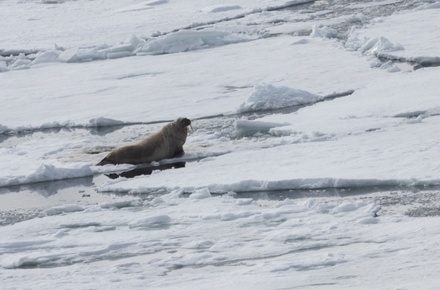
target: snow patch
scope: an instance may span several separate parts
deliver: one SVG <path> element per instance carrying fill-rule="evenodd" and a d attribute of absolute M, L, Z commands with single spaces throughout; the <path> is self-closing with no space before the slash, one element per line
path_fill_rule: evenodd
<path fill-rule="evenodd" d="M 185 246 L 185 248 L 192 249 L 208 249 L 214 245 L 215 243 L 214 241 L 208 240 L 201 240 L 199 241 L 195 241 L 191 242 Z"/>
<path fill-rule="evenodd" d="M 8 66 L 7 68 L 6 62 L 0 60 L 0 74 L 1 72 L 5 72 L 9 71 Z"/>
<path fill-rule="evenodd" d="M 93 47 L 74 47 L 63 51 L 59 56 L 60 61 L 69 63 L 76 62 L 84 62 L 96 60 L 121 58 L 133 55 L 134 50 L 143 45 L 146 42 L 135 35 L 131 35 L 127 41 L 116 45 L 111 46 Z"/>
<path fill-rule="evenodd" d="M 117 120 L 116 120 L 109 118 L 101 117 L 97 117 L 99 118 L 94 118 L 89 121 L 89 127 L 103 127 L 112 126 L 123 125 L 124 123 L 124 122 Z"/>
<path fill-rule="evenodd" d="M 127 42 L 117 45 L 110 47 L 106 49 L 99 50 L 99 53 L 103 53 L 104 54 L 109 58 L 113 59 L 114 58 L 123 57 L 131 55 L 134 50 L 140 45 L 146 42 L 134 35 L 132 35 L 128 40 Z"/>
<path fill-rule="evenodd" d="M 115 165 L 111 164 L 107 164 L 103 166 L 91 166 L 91 169 L 94 174 L 104 174 L 118 172 L 124 172 L 132 170 L 136 168 L 136 165 L 126 164 L 119 164 Z"/>
<path fill-rule="evenodd" d="M 98 60 L 121 58 L 136 55 L 154 55 L 183 52 L 219 46 L 247 41 L 254 39 L 253 37 L 222 31 L 205 29 L 200 31 L 184 30 L 179 31 L 146 40 L 140 38 L 135 35 L 131 35 L 127 41 L 113 46 L 104 45 L 100 46 L 84 47 L 73 47 L 66 49 L 62 49 L 42 51 L 38 52 L 33 61 L 23 54 L 16 56 L 10 56 L 11 60 L 9 66 L 4 62 L 0 62 L 0 72 L 11 70 L 27 69 L 36 64 L 55 62 L 75 63 L 80 62 L 86 62 Z"/>
<path fill-rule="evenodd" d="M 388 71 L 389 72 L 399 72 L 400 68 L 391 61 L 382 62 L 379 58 L 384 57 L 388 58 L 388 53 L 393 52 L 404 50 L 404 48 L 401 44 L 397 43 L 393 43 L 385 37 L 366 38 L 360 39 L 358 34 L 354 26 L 350 31 L 345 46 L 349 50 L 358 51 L 367 56 L 373 56 L 376 58 L 370 59 L 370 67 L 377 67 Z"/>
<path fill-rule="evenodd" d="M 144 10 L 153 9 L 155 5 L 156 6 L 166 4 L 168 3 L 168 0 L 155 0 L 147 2 L 132 5 L 121 8 L 114 11 L 114 12 L 119 13 L 127 12 L 140 11 Z"/>
<path fill-rule="evenodd" d="M 198 190 L 197 190 L 192 193 L 189 197 L 190 199 L 201 200 L 199 199 L 204 199 L 212 197 L 210 192 L 208 188 L 203 188 Z"/>
<path fill-rule="evenodd" d="M 253 91 L 249 97 L 241 104 L 239 106 L 236 111 L 239 113 L 259 111 L 283 108 L 298 105 L 302 105 L 316 102 L 322 99 L 322 97 L 305 91 L 284 86 L 275 86 L 271 84 L 260 84 L 255 86 Z"/>
<path fill-rule="evenodd" d="M 56 50 L 47 50 L 49 51 L 45 51 L 39 52 L 37 53 L 35 58 L 32 62 L 32 65 L 42 63 L 58 62 L 59 60 L 59 56 L 61 52 Z"/>
<path fill-rule="evenodd" d="M 144 4 L 152 6 L 160 5 L 168 3 L 168 0 L 152 0 L 154 1 L 150 1 Z"/>
<path fill-rule="evenodd" d="M 379 219 L 374 217 L 364 217 L 366 218 L 362 218 L 357 221 L 360 224 L 377 224 L 379 221 Z"/>
<path fill-rule="evenodd" d="M 83 206 L 75 204 L 71 204 L 69 205 L 65 205 L 53 207 L 47 209 L 42 212 L 43 215 L 51 216 L 66 213 L 70 213 L 74 212 L 83 211 L 85 208 Z"/>
<path fill-rule="evenodd" d="M 402 45 L 398 44 L 394 44 L 390 42 L 387 38 L 383 37 L 377 37 L 379 38 L 374 38 L 367 41 L 361 46 L 359 50 L 364 54 L 369 55 L 377 55 L 378 53 L 385 52 L 392 52 L 404 49 Z"/>
<path fill-rule="evenodd" d="M 242 7 L 238 5 L 214 5 L 202 9 L 201 11 L 207 13 L 215 13 L 228 11 L 233 10 L 237 10 L 242 9 Z"/>
<path fill-rule="evenodd" d="M 7 132 L 12 131 L 7 127 L 5 126 L 0 124 L 0 134 L 3 134 Z"/>
<path fill-rule="evenodd" d="M 307 210 L 305 207 L 297 205 L 285 205 L 273 210 L 268 210 L 262 213 L 262 217 L 266 219 L 275 219 L 287 214 L 298 213 L 303 212 Z"/>
<path fill-rule="evenodd" d="M 427 3 L 422 5 L 417 8 L 417 10 L 421 10 L 434 9 L 440 9 L 440 2 L 436 2 L 434 3 Z"/>
<path fill-rule="evenodd" d="M 374 38 L 367 38 L 365 37 L 360 40 L 359 35 L 355 28 L 352 28 L 349 33 L 348 38 L 345 44 L 345 47 L 350 50 L 356 51 L 360 51 L 362 53 L 366 55 L 376 55 L 383 52 L 392 52 L 402 50 L 405 48 L 402 45 L 397 43 L 393 43 L 389 40 L 383 36 Z"/>
<path fill-rule="evenodd" d="M 248 217 L 253 216 L 257 213 L 253 212 L 250 212 L 244 211 L 242 212 L 234 212 L 221 214 L 220 219 L 222 221 L 231 221 L 239 219 L 247 218 Z"/>
<path fill-rule="evenodd" d="M 71 48 L 64 51 L 59 55 L 59 58 L 61 62 L 71 63 L 74 62 L 84 62 L 96 60 L 105 59 L 106 57 L 105 53 L 101 52 L 96 48 L 80 48 L 74 47 L 76 48 Z"/>
<path fill-rule="evenodd" d="M 26 69 L 30 68 L 32 61 L 27 58 L 26 57 L 24 54 L 19 54 L 19 56 L 15 57 L 11 63 L 8 68 L 10 69 L 17 70 Z"/>
<path fill-rule="evenodd" d="M 304 38 L 302 39 L 301 39 L 297 41 L 292 42 L 291 45 L 299 45 L 308 44 L 309 42 L 310 41 Z"/>
<path fill-rule="evenodd" d="M 64 0 L 41 0 L 41 3 L 46 4 L 58 4 L 63 3 L 66 1 Z"/>
<path fill-rule="evenodd" d="M 257 133 L 267 133 L 272 129 L 276 127 L 280 127 L 289 125 L 291 124 L 285 123 L 281 123 L 269 122 L 253 120 L 248 120 L 243 118 L 241 119 L 236 120 L 235 125 L 237 133 L 237 136 L 251 136 Z"/>
<path fill-rule="evenodd" d="M 69 121 L 60 122 L 56 121 L 51 122 L 43 123 L 44 124 L 40 125 L 38 129 L 45 129 L 62 128 L 66 128 L 71 127 L 76 125 L 73 122 Z M 32 128 L 29 128 L 29 130 L 32 130 Z M 23 131 L 25 131 L 24 129 Z"/>
<path fill-rule="evenodd" d="M 312 29 L 312 31 L 310 35 L 311 37 L 320 38 L 327 38 L 329 39 L 338 37 L 338 31 L 335 29 L 331 28 L 327 26 L 321 25 L 314 25 Z"/>
<path fill-rule="evenodd" d="M 238 205 L 248 205 L 252 204 L 254 200 L 251 198 L 239 198 L 234 202 Z M 229 193 L 227 194 L 230 196 L 233 194 Z"/>
<path fill-rule="evenodd" d="M 183 30 L 177 32 L 168 34 L 155 39 L 150 40 L 136 49 L 135 53 L 139 55 L 148 54 L 154 55 L 183 52 L 201 49 L 246 41 L 251 38 L 232 33 L 214 30 L 203 30 L 199 31 Z"/>
<path fill-rule="evenodd" d="M 103 209 L 118 209 L 130 207 L 134 207 L 141 206 L 143 202 L 142 199 L 138 198 L 134 198 L 136 199 L 118 201 L 116 202 L 106 203 L 101 205 L 100 207 Z"/>
<path fill-rule="evenodd" d="M 152 216 L 140 219 L 136 221 L 129 224 L 130 229 L 131 228 L 141 228 L 145 227 L 149 228 L 154 227 L 160 227 L 166 225 L 167 225 L 171 222 L 171 218 L 167 215 L 158 215 L 156 216 Z"/>

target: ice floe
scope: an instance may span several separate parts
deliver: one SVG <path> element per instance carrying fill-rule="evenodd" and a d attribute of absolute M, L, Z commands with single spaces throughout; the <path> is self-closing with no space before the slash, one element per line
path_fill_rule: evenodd
<path fill-rule="evenodd" d="M 9 186 L 23 184 L 27 184 L 47 181 L 62 180 L 66 179 L 83 177 L 92 175 L 92 171 L 89 164 L 79 163 L 72 163 L 70 164 L 42 164 L 32 172 L 26 175 L 20 175 L 4 176 L 0 177 L 0 186 Z"/>

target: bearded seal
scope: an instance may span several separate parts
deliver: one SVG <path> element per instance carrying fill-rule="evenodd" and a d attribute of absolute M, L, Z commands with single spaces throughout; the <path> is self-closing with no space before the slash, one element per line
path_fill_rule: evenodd
<path fill-rule="evenodd" d="M 177 118 L 176 120 L 166 125 L 159 131 L 149 136 L 143 140 L 137 143 L 113 149 L 104 159 L 96 165 L 115 164 L 121 164 L 125 163 L 132 164 L 136 164 L 147 163 L 163 159 L 177 157 L 184 154 L 183 146 L 186 140 L 188 132 L 188 128 L 191 124 L 191 120 L 187 118 Z"/>

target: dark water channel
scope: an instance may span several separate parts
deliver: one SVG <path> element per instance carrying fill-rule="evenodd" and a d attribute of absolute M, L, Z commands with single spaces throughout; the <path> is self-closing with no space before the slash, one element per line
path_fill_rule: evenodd
<path fill-rule="evenodd" d="M 0 188 L 0 226 L 11 224 L 34 218 L 44 217 L 44 209 L 69 204 L 75 204 L 86 206 L 97 204 L 112 204 L 128 197 L 139 198 L 145 201 L 149 201 L 156 197 L 167 193 L 166 191 L 146 192 L 141 194 L 131 195 L 125 193 L 97 192 L 96 187 L 108 180 L 121 177 L 129 178 L 133 175 L 142 174 L 150 174 L 154 170 L 166 170 L 170 168 L 181 168 L 185 166 L 192 166 L 191 162 L 179 162 L 179 163 L 139 168 L 126 172 L 117 172 L 106 175 L 102 174 L 88 177 L 57 181 L 44 182 L 32 184 Z M 250 192 L 238 192 L 232 195 L 236 198 L 249 198 L 259 203 L 281 201 L 286 199 L 301 200 L 313 199 L 319 202 L 340 202 L 344 200 L 350 201 L 359 199 L 375 202 L 382 207 L 377 216 L 389 214 L 403 214 L 415 217 L 440 216 L 440 188 L 435 187 L 429 188 L 419 188 L 372 186 L 373 187 L 349 188 L 327 188 L 308 190 L 293 189 L 289 190 Z M 188 197 L 191 193 L 183 193 L 182 198 Z M 217 196 L 222 194 L 212 194 Z"/>

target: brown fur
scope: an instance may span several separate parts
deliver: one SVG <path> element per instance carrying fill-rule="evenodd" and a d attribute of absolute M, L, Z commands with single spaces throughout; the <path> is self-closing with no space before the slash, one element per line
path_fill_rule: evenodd
<path fill-rule="evenodd" d="M 114 149 L 100 162 L 96 165 L 115 164 L 121 164 L 125 163 L 132 164 L 137 164 L 146 163 L 179 156 L 184 154 L 183 147 L 187 137 L 188 131 L 188 127 L 192 122 L 186 118 L 179 118 L 174 121 L 166 125 L 159 131 L 151 135 L 139 142 L 134 144 L 116 148 Z"/>

